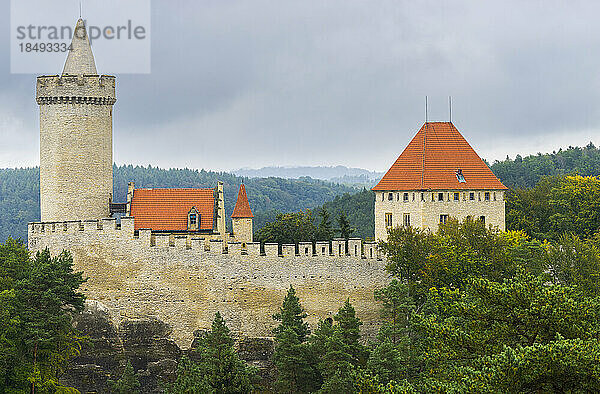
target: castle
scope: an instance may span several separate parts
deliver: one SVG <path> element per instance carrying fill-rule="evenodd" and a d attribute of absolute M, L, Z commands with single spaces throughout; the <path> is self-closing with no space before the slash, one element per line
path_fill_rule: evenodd
<path fill-rule="evenodd" d="M 251 337 L 271 337 L 274 325 L 271 316 L 277 311 L 289 286 L 293 285 L 307 312 L 309 325 L 335 314 L 346 298 L 350 299 L 363 323 L 362 334 L 370 338 L 377 333 L 380 319 L 379 308 L 373 298 L 374 291 L 385 286 L 390 281 L 376 243 L 353 239 L 289 245 L 265 244 L 264 249 L 252 239 L 252 213 L 244 185 L 240 185 L 237 202 L 232 215 L 232 232 L 227 233 L 222 182 L 213 189 L 138 189 L 130 182 L 125 203 L 114 203 L 112 193 L 112 112 L 116 99 L 114 76 L 98 75 L 83 21 L 78 20 L 72 46 L 61 75 L 37 77 L 37 101 L 40 107 L 40 144 L 41 222 L 28 224 L 28 247 L 33 252 L 48 248 L 53 255 L 67 249 L 72 253 L 75 269 L 83 271 L 88 280 L 82 287 L 88 298 L 101 304 L 116 325 L 125 320 L 152 317 L 167 323 L 172 329 L 171 338 L 182 348 L 190 347 L 194 330 L 209 328 L 215 311 L 220 311 L 234 333 Z M 387 228 L 397 224 L 395 217 L 404 217 L 404 224 L 435 229 L 434 217 L 439 213 L 459 217 L 463 214 L 484 216 L 490 223 L 504 229 L 503 185 L 483 169 L 475 151 L 465 152 L 468 145 L 451 124 L 427 123 L 374 190 L 378 199 L 375 205 L 376 240 L 386 239 Z M 445 138 L 447 133 L 460 149 L 461 159 L 451 161 L 451 173 L 458 181 L 444 183 L 442 187 L 429 175 L 444 171 L 430 153 L 442 148 L 439 141 Z M 117 221 L 115 212 L 125 215 Z M 411 182 L 403 181 L 410 174 Z M 446 182 L 448 174 L 440 175 Z M 414 163 L 415 157 L 424 164 Z"/>

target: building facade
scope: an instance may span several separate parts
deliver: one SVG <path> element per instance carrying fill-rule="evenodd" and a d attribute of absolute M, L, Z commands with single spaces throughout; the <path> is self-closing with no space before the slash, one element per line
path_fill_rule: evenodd
<path fill-rule="evenodd" d="M 426 122 L 378 184 L 372 189 L 375 193 L 375 240 L 386 240 L 388 229 L 399 226 L 411 226 L 436 232 L 440 224 L 451 218 L 481 220 L 487 225 L 505 231 L 505 194 L 506 188 L 477 154 L 451 122 Z"/>

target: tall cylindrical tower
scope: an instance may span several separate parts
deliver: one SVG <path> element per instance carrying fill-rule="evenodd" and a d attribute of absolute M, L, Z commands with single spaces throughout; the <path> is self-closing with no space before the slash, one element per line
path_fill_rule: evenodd
<path fill-rule="evenodd" d="M 115 76 L 97 75 L 95 63 L 83 20 L 79 19 L 73 35 L 72 45 L 61 76 L 41 76 L 37 78 L 37 102 L 40 107 L 40 188 L 41 222 L 49 222 L 106 218 L 110 215 L 109 203 L 112 198 L 113 184 L 112 161 L 112 108 L 116 100 L 115 89 Z"/>

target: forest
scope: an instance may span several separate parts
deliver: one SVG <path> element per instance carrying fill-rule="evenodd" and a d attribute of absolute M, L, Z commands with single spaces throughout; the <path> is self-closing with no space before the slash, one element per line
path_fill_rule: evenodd
<path fill-rule="evenodd" d="M 165 169 L 127 165 L 114 167 L 114 189 L 115 201 L 125 201 L 128 181 L 134 181 L 137 187 L 191 187 L 214 188 L 219 179 L 225 183 L 224 187 L 227 212 L 232 212 L 237 196 L 237 189 L 243 181 L 246 185 L 249 199 L 254 215 L 254 229 L 256 233 L 268 223 L 274 222 L 280 214 L 297 213 L 310 214 L 310 221 L 317 227 L 320 213 L 324 207 L 331 217 L 333 229 L 339 228 L 337 221 L 343 212 L 352 230 L 352 236 L 367 239 L 373 237 L 374 231 L 373 193 L 365 187 L 360 188 L 308 178 L 293 179 L 271 178 L 244 178 L 229 173 L 187 169 Z M 551 200 L 546 197 L 551 188 L 556 188 L 567 175 L 596 176 L 600 174 L 600 150 L 591 143 L 584 147 L 571 147 L 551 153 L 522 157 L 518 155 L 513 159 L 507 158 L 503 161 L 496 161 L 489 167 L 510 190 L 507 196 L 507 227 L 511 229 L 522 229 L 533 235 L 530 225 L 524 223 L 529 208 L 546 209 Z M 26 223 L 39 220 L 39 168 L 23 168 L 19 169 L 0 169 L 0 242 L 9 237 L 26 239 Z M 547 216 L 539 225 L 548 225 L 551 212 L 547 211 Z M 595 202 L 586 198 L 589 207 L 595 206 Z M 339 236 L 339 230 L 332 235 Z"/>
<path fill-rule="evenodd" d="M 127 165 L 129 166 L 113 166 L 115 202 L 125 202 L 128 182 L 133 181 L 137 188 L 177 187 L 186 188 L 215 188 L 219 180 L 224 182 L 226 210 L 230 215 L 236 202 L 239 185 L 245 183 L 249 200 L 254 214 L 254 226 L 256 230 L 275 218 L 278 212 L 293 212 L 316 207 L 334 199 L 337 195 L 357 193 L 357 188 L 309 178 L 292 179 L 272 178 L 243 178 L 228 173 L 186 169 L 162 169 L 150 166 L 146 167 Z M 0 169 L 0 241 L 6 240 L 9 236 L 25 240 L 27 236 L 27 223 L 40 220 L 39 203 L 39 168 Z M 228 228 L 231 228 L 228 216 Z"/>

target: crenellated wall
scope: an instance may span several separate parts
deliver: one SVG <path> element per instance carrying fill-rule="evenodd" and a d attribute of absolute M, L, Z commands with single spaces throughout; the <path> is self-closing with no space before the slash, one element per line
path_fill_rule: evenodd
<path fill-rule="evenodd" d="M 112 219 L 50 223 L 30 223 L 28 227 L 29 250 L 33 252 L 48 248 L 53 255 L 67 249 L 73 254 L 75 269 L 83 271 L 88 280 L 82 287 L 89 299 L 100 301 L 109 308 L 112 319 L 118 324 L 121 320 L 144 317 L 155 317 L 169 324 L 174 329 L 171 335 L 181 348 L 189 348 L 195 330 L 209 328 L 216 311 L 221 311 L 233 331 L 249 337 L 270 337 L 275 325 L 271 317 L 279 308 L 289 286 L 293 285 L 308 314 L 308 321 L 314 329 L 319 318 L 332 317 L 348 297 L 363 321 L 362 332 L 366 338 L 374 336 L 379 328 L 379 306 L 373 299 L 374 290 L 385 286 L 389 279 L 384 262 L 379 257 L 375 243 L 364 243 L 359 239 L 349 239 L 347 249 L 345 240 L 333 240 L 329 249 L 329 242 L 300 243 L 296 252 L 296 245 L 281 245 L 282 255 L 278 244 L 266 244 L 261 255 L 260 243 L 225 243 L 220 240 L 207 240 L 198 237 L 156 233 L 144 229 L 134 232 L 134 218 L 124 217 L 119 225 Z"/>

